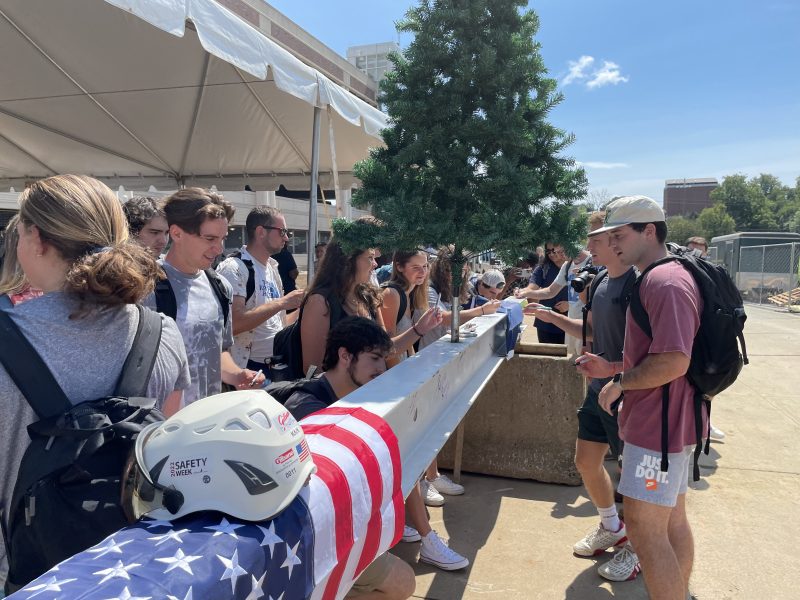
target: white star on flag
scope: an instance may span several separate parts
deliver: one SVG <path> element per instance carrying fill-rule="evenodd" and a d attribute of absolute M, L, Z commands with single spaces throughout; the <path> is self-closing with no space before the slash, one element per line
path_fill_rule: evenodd
<path fill-rule="evenodd" d="M 180 568 L 189 574 L 194 575 L 191 569 L 190 564 L 191 562 L 202 558 L 202 556 L 189 556 L 185 555 L 182 549 L 178 548 L 177 551 L 173 557 L 156 558 L 155 560 L 169 565 L 164 572 L 164 574 L 176 568 Z"/>
<path fill-rule="evenodd" d="M 158 527 L 165 527 L 172 528 L 172 521 L 163 520 L 157 519 L 159 520 L 147 520 L 143 521 L 148 529 Z"/>
<path fill-rule="evenodd" d="M 211 537 L 215 537 L 219 535 L 228 534 L 237 539 L 238 537 L 234 530 L 244 527 L 244 524 L 233 524 L 229 523 L 227 519 L 223 517 L 219 525 L 205 527 L 205 529 L 215 530 L 213 531 L 217 532 Z"/>
<path fill-rule="evenodd" d="M 151 600 L 152 596 L 143 597 L 130 595 L 132 594 L 130 592 L 126 585 L 120 594 L 115 598 L 111 598 L 107 600 Z"/>
<path fill-rule="evenodd" d="M 178 543 L 182 543 L 182 539 L 179 537 L 182 535 L 189 532 L 189 529 L 183 529 L 178 531 L 171 530 L 161 535 L 150 537 L 147 539 L 156 541 L 155 546 L 158 546 L 171 540 L 177 541 Z"/>
<path fill-rule="evenodd" d="M 186 594 L 183 599 L 184 600 L 193 600 L 193 596 L 192 587 L 190 586 Z M 181 600 L 175 596 L 169 595 L 167 596 L 168 600 Z"/>
<path fill-rule="evenodd" d="M 285 594 L 281 593 L 280 596 L 279 595 L 277 599 L 273 599 L 270 595 L 269 600 L 282 600 L 284 595 Z"/>
<path fill-rule="evenodd" d="M 296 545 L 291 549 L 288 544 L 286 545 L 287 551 L 287 556 L 284 562 L 281 566 L 281 568 L 288 568 L 288 577 L 290 580 L 292 570 L 295 565 L 300 565 L 302 561 L 300 559 L 297 555 L 296 552 L 300 544 L 299 540 Z"/>
<path fill-rule="evenodd" d="M 28 587 L 27 591 L 36 591 L 27 598 L 32 598 L 42 593 L 50 591 L 62 591 L 60 586 L 77 580 L 73 578 L 61 580 L 58 580 L 57 577 L 50 577 L 42 583 L 37 585 Z"/>
<path fill-rule="evenodd" d="M 268 528 L 257 526 L 261 531 L 264 536 L 260 545 L 263 547 L 268 545 L 270 552 L 270 558 L 273 554 L 275 544 L 284 543 L 284 540 L 275 533 L 275 526 L 273 521 Z"/>
<path fill-rule="evenodd" d="M 220 578 L 220 581 L 227 579 L 231 580 L 232 590 L 232 595 L 235 594 L 235 588 L 237 579 L 243 575 L 248 573 L 238 564 L 238 548 L 234 553 L 230 560 L 219 555 L 216 555 L 226 568 L 223 574 Z"/>
<path fill-rule="evenodd" d="M 265 594 L 262 589 L 263 583 L 266 576 L 266 571 L 258 581 L 254 576 L 251 576 L 252 582 L 252 587 L 251 591 L 245 599 L 246 600 L 258 600 L 264 596 Z"/>
<path fill-rule="evenodd" d="M 87 550 L 88 553 L 96 553 L 98 556 L 93 557 L 93 561 L 110 553 L 115 553 L 122 554 L 121 548 L 133 540 L 127 540 L 118 544 L 113 538 L 109 538 L 101 545 Z"/>
<path fill-rule="evenodd" d="M 133 563 L 129 565 L 123 565 L 123 561 L 117 561 L 114 567 L 110 567 L 93 573 L 93 575 L 104 575 L 98 585 L 105 583 L 106 581 L 115 577 L 119 577 L 130 580 L 128 571 L 141 565 L 137 563 Z"/>

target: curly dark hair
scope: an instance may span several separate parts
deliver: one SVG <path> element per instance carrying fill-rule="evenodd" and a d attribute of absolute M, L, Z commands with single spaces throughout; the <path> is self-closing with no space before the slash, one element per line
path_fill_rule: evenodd
<path fill-rule="evenodd" d="M 158 216 L 164 217 L 165 215 L 160 201 L 152 197 L 133 197 L 123 204 L 123 210 L 128 223 L 129 229 L 132 235 L 137 236 L 149 221 Z"/>
<path fill-rule="evenodd" d="M 373 321 L 363 317 L 352 316 L 344 318 L 333 327 L 328 334 L 322 367 L 325 372 L 337 366 L 339 360 L 338 351 L 342 347 L 355 357 L 364 352 L 371 352 L 375 351 L 388 354 L 392 347 L 392 340 L 383 328 Z"/>

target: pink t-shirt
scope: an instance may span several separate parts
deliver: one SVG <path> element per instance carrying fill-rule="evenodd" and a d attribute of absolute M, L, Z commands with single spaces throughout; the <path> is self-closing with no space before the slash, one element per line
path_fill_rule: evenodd
<path fill-rule="evenodd" d="M 675 261 L 656 267 L 648 272 L 640 288 L 640 298 L 649 317 L 653 336 L 652 341 L 636 324 L 629 309 L 627 314 L 623 361 L 623 372 L 640 364 L 648 354 L 680 352 L 691 358 L 693 341 L 699 327 L 702 308 L 702 298 L 692 275 Z M 662 401 L 662 388 L 626 391 L 618 419 L 620 436 L 626 442 L 654 451 L 661 451 Z M 669 383 L 669 395 L 668 452 L 673 453 L 696 443 L 694 408 L 694 389 L 684 376 Z M 703 431 L 706 431 L 706 417 L 703 409 Z"/>

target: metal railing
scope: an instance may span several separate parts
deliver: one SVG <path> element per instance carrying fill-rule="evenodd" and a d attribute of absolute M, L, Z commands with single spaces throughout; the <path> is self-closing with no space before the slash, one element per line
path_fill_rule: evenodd
<path fill-rule="evenodd" d="M 762 304 L 767 303 L 783 306 L 800 305 L 800 291 L 792 292 L 800 286 L 798 282 L 800 265 L 800 243 L 781 244 L 746 247 L 740 248 L 739 267 L 734 277 L 736 283 L 745 300 Z"/>

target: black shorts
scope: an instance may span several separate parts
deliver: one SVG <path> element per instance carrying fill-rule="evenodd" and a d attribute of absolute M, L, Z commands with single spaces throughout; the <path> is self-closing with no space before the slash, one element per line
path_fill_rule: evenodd
<path fill-rule="evenodd" d="M 613 416 L 604 411 L 598 404 L 598 393 L 589 386 L 583 405 L 577 410 L 579 423 L 578 438 L 587 441 L 608 444 L 614 457 L 619 457 L 622 453 L 623 444 L 619 437 L 616 409 Z"/>

